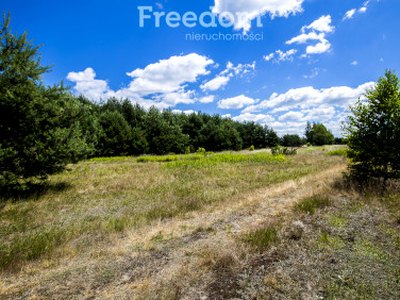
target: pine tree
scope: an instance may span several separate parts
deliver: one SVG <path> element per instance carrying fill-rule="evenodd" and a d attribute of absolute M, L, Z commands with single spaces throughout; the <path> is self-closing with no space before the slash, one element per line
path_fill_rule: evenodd
<path fill-rule="evenodd" d="M 0 31 L 0 189 L 5 190 L 26 189 L 33 183 L 43 180 L 49 175 L 62 170 L 67 163 L 74 162 L 84 156 L 88 149 L 85 141 L 81 134 L 79 123 L 80 104 L 62 85 L 55 85 L 51 87 L 45 87 L 42 82 L 42 75 L 49 71 L 49 67 L 41 66 L 40 61 L 39 46 L 33 46 L 32 42 L 27 40 L 27 32 L 18 37 L 13 34 L 10 26 L 10 16 L 4 13 L 3 22 Z"/>

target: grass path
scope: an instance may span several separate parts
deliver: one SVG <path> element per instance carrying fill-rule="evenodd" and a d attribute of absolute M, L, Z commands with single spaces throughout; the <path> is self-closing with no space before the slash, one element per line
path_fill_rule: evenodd
<path fill-rule="evenodd" d="M 186 299 L 205 299 L 214 293 L 218 293 L 218 289 L 229 286 L 229 274 L 216 274 L 215 267 L 221 265 L 231 268 L 240 267 L 249 261 L 248 252 L 241 243 L 237 243 L 238 237 L 264 223 L 278 218 L 299 200 L 317 193 L 325 189 L 340 177 L 345 168 L 345 163 L 338 163 L 326 170 L 308 175 L 296 180 L 291 180 L 246 192 L 235 194 L 229 202 L 219 202 L 206 206 L 200 210 L 187 213 L 184 217 L 176 217 L 134 230 L 128 230 L 121 235 L 116 235 L 110 243 L 99 243 L 97 250 L 61 258 L 57 261 L 45 259 L 25 265 L 23 272 L 2 274 L 0 278 L 0 298 L 11 297 L 65 298 L 69 296 L 79 298 L 150 299 L 148 298 L 169 299 L 179 298 Z"/>

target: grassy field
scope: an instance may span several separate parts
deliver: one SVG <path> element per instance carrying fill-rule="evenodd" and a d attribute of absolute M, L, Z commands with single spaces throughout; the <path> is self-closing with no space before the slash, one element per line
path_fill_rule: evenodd
<path fill-rule="evenodd" d="M 399 202 L 397 194 L 361 194 L 352 187 L 344 187 L 341 177 L 347 162 L 340 152 L 328 153 L 334 148 L 302 149 L 296 157 L 273 156 L 267 151 L 132 158 L 98 158 L 72 165 L 63 173 L 50 178 L 49 185 L 41 192 L 23 199 L 9 199 L 3 202 L 0 212 L 0 298 L 62 298 L 169 299 L 184 298 L 189 299 L 264 298 L 311 297 L 318 296 L 344 298 L 370 295 L 389 297 L 398 296 L 400 268 Z M 361 266 L 372 271 L 357 275 L 357 269 Z M 371 280 L 379 277 L 379 281 L 371 285 Z"/>

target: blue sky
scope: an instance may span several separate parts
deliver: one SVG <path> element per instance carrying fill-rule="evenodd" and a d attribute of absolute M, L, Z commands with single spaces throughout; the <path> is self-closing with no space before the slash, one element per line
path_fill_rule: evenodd
<path fill-rule="evenodd" d="M 0 0 L 0 9 L 11 12 L 12 28 L 20 33 L 26 31 L 35 44 L 42 44 L 42 65 L 54 65 L 51 72 L 44 77 L 44 82 L 50 85 L 64 80 L 75 94 L 83 94 L 96 102 L 111 96 L 130 99 L 148 108 L 152 105 L 184 112 L 198 111 L 229 116 L 240 121 L 253 121 L 270 126 L 280 133 L 303 133 L 307 121 L 324 122 L 337 136 L 350 106 L 388 69 L 399 70 L 400 58 L 398 51 L 400 44 L 400 2 L 395 0 L 207 0 L 200 1 L 152 0 L 130 1 L 43 1 Z M 189 29 L 182 20 L 188 11 L 197 17 L 197 22 L 186 19 L 186 25 L 195 25 Z M 140 6 L 147 17 L 140 26 Z M 257 37 L 258 40 L 232 40 L 235 34 L 237 38 Z M 155 11 L 160 15 L 160 26 L 156 27 Z M 178 27 L 169 26 L 166 17 L 169 13 L 169 23 Z M 201 23 L 201 13 L 206 13 Z M 199 39 L 192 40 L 197 33 Z M 180 21 L 174 20 L 178 16 Z"/>

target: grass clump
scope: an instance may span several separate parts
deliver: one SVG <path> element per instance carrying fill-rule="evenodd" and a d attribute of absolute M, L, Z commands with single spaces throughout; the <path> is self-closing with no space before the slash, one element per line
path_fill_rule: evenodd
<path fill-rule="evenodd" d="M 314 214 L 318 208 L 319 209 L 320 209 L 331 205 L 332 201 L 328 198 L 323 196 L 316 195 L 318 196 L 314 196 L 304 199 L 295 205 L 295 211 L 298 211 L 303 212 L 309 214 Z"/>
<path fill-rule="evenodd" d="M 278 238 L 279 224 L 275 222 L 268 222 L 255 230 L 245 235 L 244 239 L 243 237 L 244 242 L 257 249 L 262 250 L 268 249 L 269 247 L 278 242 Z"/>

